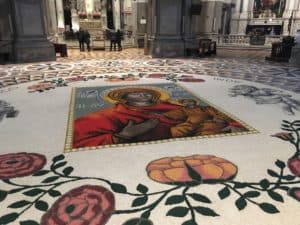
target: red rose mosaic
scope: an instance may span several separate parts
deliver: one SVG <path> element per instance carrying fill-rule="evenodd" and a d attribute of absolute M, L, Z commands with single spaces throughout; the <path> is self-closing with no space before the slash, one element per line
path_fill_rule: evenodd
<path fill-rule="evenodd" d="M 0 179 L 8 179 L 17 177 L 21 177 L 30 175 L 38 171 L 42 168 L 43 168 L 46 162 L 46 160 L 45 156 L 39 154 L 33 153 L 12 153 L 14 154 L 10 154 L 0 155 Z"/>
<path fill-rule="evenodd" d="M 101 186 L 97 186 L 85 185 L 80 187 L 79 187 L 72 190 L 58 199 L 53 205 L 49 211 L 43 216 L 40 224 L 44 225 L 102 225 L 106 223 L 114 210 L 115 202 L 113 193 Z"/>

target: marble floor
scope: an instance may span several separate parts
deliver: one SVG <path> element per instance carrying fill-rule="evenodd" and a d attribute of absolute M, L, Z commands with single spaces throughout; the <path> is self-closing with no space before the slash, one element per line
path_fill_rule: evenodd
<path fill-rule="evenodd" d="M 25 225 L 172 225 L 300 225 L 300 66 L 266 61 L 265 56 L 269 55 L 269 50 L 254 50 L 218 49 L 217 56 L 204 58 L 188 58 L 156 59 L 144 55 L 143 49 L 126 49 L 120 52 L 99 51 L 83 52 L 71 48 L 66 59 L 58 56 L 56 62 L 0 65 L 0 224 Z M 129 103 L 130 92 L 146 98 L 151 94 L 151 104 L 141 107 Z M 194 100 L 195 105 L 183 105 L 186 99 Z"/>

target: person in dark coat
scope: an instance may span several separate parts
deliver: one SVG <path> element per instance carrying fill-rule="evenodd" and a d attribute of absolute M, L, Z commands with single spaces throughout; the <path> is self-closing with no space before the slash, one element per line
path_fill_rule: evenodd
<path fill-rule="evenodd" d="M 113 48 L 115 52 L 116 49 L 117 39 L 117 37 L 116 32 L 113 30 L 111 31 L 110 32 L 110 50 L 111 52 Z"/>
<path fill-rule="evenodd" d="M 122 36 L 123 36 L 122 32 L 118 29 L 116 33 L 116 40 L 118 47 L 118 51 L 121 51 L 122 50 L 121 39 L 122 41 Z"/>
<path fill-rule="evenodd" d="M 87 29 L 86 31 L 85 29 L 84 34 L 84 42 L 85 42 L 87 46 L 87 50 L 90 51 L 91 50 L 90 45 L 90 34 Z"/>
<path fill-rule="evenodd" d="M 84 31 L 81 27 L 77 33 L 77 37 L 79 42 L 80 51 L 84 51 Z"/>

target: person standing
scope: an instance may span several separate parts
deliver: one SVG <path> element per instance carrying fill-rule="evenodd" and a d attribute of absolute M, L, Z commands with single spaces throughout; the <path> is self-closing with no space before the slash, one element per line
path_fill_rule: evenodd
<path fill-rule="evenodd" d="M 77 38 L 79 42 L 79 45 L 80 51 L 84 51 L 84 31 L 81 27 L 77 33 Z"/>
<path fill-rule="evenodd" d="M 111 52 L 113 48 L 115 52 L 116 49 L 116 47 L 117 39 L 116 32 L 113 30 L 111 31 L 110 32 L 110 50 Z"/>
<path fill-rule="evenodd" d="M 84 34 L 84 42 L 85 42 L 87 46 L 87 50 L 90 51 L 91 50 L 90 45 L 90 34 L 87 29 L 86 31 L 85 29 Z"/>
<path fill-rule="evenodd" d="M 118 29 L 116 33 L 116 40 L 118 47 L 118 51 L 121 51 L 122 50 L 121 39 L 122 41 L 122 36 L 123 36 L 122 32 Z"/>

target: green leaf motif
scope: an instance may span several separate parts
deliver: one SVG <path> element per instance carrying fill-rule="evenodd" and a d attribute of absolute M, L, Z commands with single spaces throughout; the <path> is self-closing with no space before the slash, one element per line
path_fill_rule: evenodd
<path fill-rule="evenodd" d="M 278 213 L 279 211 L 275 206 L 269 203 L 262 203 L 260 204 L 259 205 L 259 206 L 264 212 L 272 214 Z"/>
<path fill-rule="evenodd" d="M 6 198 L 8 194 L 8 192 L 3 190 L 0 190 L 0 202 L 4 201 Z"/>
<path fill-rule="evenodd" d="M 290 187 L 286 186 L 281 186 L 277 188 L 285 191 L 289 191 L 290 189 Z"/>
<path fill-rule="evenodd" d="M 5 215 L 1 217 L 0 218 L 0 223 L 1 225 L 8 224 L 16 220 L 19 216 L 19 214 L 17 213 L 10 213 Z"/>
<path fill-rule="evenodd" d="M 29 204 L 31 204 L 31 202 L 23 200 L 19 201 L 13 203 L 8 206 L 8 208 L 21 208 Z"/>
<path fill-rule="evenodd" d="M 54 164 L 55 163 L 57 162 L 65 159 L 65 157 L 62 153 L 61 155 L 59 155 L 55 156 L 52 160 Z"/>
<path fill-rule="evenodd" d="M 184 197 L 185 196 L 179 195 L 175 195 L 168 197 L 168 199 L 167 199 L 165 204 L 168 205 L 178 204 L 183 202 L 185 200 Z"/>
<path fill-rule="evenodd" d="M 202 180 L 201 176 L 199 176 L 201 175 L 197 173 L 191 166 L 186 163 L 185 162 L 185 166 L 186 166 L 188 170 L 188 174 L 193 180 L 201 182 Z"/>
<path fill-rule="evenodd" d="M 225 187 L 223 189 L 218 192 L 219 198 L 222 200 L 226 198 L 230 195 L 230 191 L 229 188 Z"/>
<path fill-rule="evenodd" d="M 188 208 L 179 206 L 180 207 L 176 207 L 171 209 L 167 212 L 167 216 L 179 217 L 183 217 L 186 216 L 189 210 Z"/>
<path fill-rule="evenodd" d="M 205 216 L 210 216 L 215 217 L 220 215 L 218 214 L 213 210 L 209 208 L 205 207 L 197 206 L 199 207 L 194 207 L 194 208 L 196 211 L 197 212 Z"/>
<path fill-rule="evenodd" d="M 243 196 L 246 198 L 254 198 L 260 196 L 260 192 L 256 191 L 250 191 L 246 192 Z"/>
<path fill-rule="evenodd" d="M 37 188 L 35 188 L 30 190 L 22 193 L 27 196 L 33 197 L 37 195 L 39 195 L 39 194 L 44 192 L 44 190 Z"/>
<path fill-rule="evenodd" d="M 20 225 L 39 225 L 39 223 L 35 221 L 31 220 L 26 220 L 28 221 L 22 221 L 21 220 Z"/>
<path fill-rule="evenodd" d="M 186 220 L 183 224 L 182 222 L 182 225 L 199 225 L 193 220 L 189 220 L 187 222 Z"/>
<path fill-rule="evenodd" d="M 284 200 L 282 196 L 280 194 L 270 190 L 269 192 L 268 190 L 268 195 L 274 200 L 280 202 L 284 202 Z"/>
<path fill-rule="evenodd" d="M 112 183 L 111 186 L 111 188 L 114 192 L 119 193 L 127 193 L 127 189 L 126 186 L 125 186 L 121 184 L 116 183 Z"/>
<path fill-rule="evenodd" d="M 54 165 L 53 168 L 55 170 L 62 167 L 66 165 L 68 163 L 65 161 L 61 162 L 60 162 Z"/>
<path fill-rule="evenodd" d="M 47 211 L 49 207 L 47 202 L 43 201 L 39 200 L 41 201 L 37 201 L 35 204 L 35 208 L 41 211 Z"/>
<path fill-rule="evenodd" d="M 71 167 L 67 167 L 63 170 L 63 174 L 66 176 L 68 176 L 73 172 L 74 168 L 70 166 Z"/>
<path fill-rule="evenodd" d="M 197 193 L 191 193 L 193 194 L 189 194 L 187 195 L 191 197 L 196 201 L 197 201 L 205 203 L 211 203 L 211 200 L 205 196 Z"/>
<path fill-rule="evenodd" d="M 141 214 L 141 217 L 146 219 L 150 217 L 151 211 L 145 211 L 145 212 Z"/>
<path fill-rule="evenodd" d="M 49 190 L 48 193 L 51 197 L 57 197 L 62 195 L 59 191 L 55 190 Z"/>
<path fill-rule="evenodd" d="M 247 201 L 242 197 L 240 197 L 240 198 L 236 200 L 235 204 L 236 206 L 240 211 L 244 209 L 247 205 Z"/>
<path fill-rule="evenodd" d="M 284 123 L 282 124 L 287 123 L 285 124 L 290 124 L 292 123 L 286 120 L 281 121 Z"/>
<path fill-rule="evenodd" d="M 296 177 L 292 175 L 285 175 L 287 176 L 283 176 L 282 179 L 284 179 L 290 181 L 294 180 Z"/>
<path fill-rule="evenodd" d="M 61 177 L 58 176 L 53 176 L 49 177 L 43 180 L 42 183 L 50 183 L 55 181 Z"/>
<path fill-rule="evenodd" d="M 234 188 L 241 189 L 247 187 L 247 184 L 239 182 L 235 182 L 234 184 Z"/>
<path fill-rule="evenodd" d="M 147 200 L 148 202 L 148 197 L 147 196 L 143 196 L 143 197 L 136 198 L 132 203 L 132 207 L 135 207 L 140 206 L 146 204 Z"/>
<path fill-rule="evenodd" d="M 42 176 L 47 174 L 51 171 L 47 170 L 41 170 L 37 172 L 32 175 L 33 176 Z"/>
<path fill-rule="evenodd" d="M 270 182 L 266 179 L 264 179 L 259 182 L 261 183 L 259 183 L 262 188 L 266 190 L 270 185 Z"/>
<path fill-rule="evenodd" d="M 138 190 L 136 191 L 140 191 L 138 192 L 145 194 L 148 192 L 148 188 L 144 185 L 143 184 L 139 184 L 136 189 Z"/>
<path fill-rule="evenodd" d="M 286 165 L 283 161 L 279 160 L 278 159 L 275 163 L 275 165 L 281 169 L 285 168 L 286 166 Z"/>
<path fill-rule="evenodd" d="M 270 169 L 267 170 L 267 171 L 270 176 L 275 177 L 279 177 L 279 174 L 276 172 Z"/>
<path fill-rule="evenodd" d="M 18 193 L 16 192 L 22 191 L 25 189 L 23 188 L 18 188 L 14 189 L 9 190 L 9 192 L 7 193 L 11 194 Z"/>

